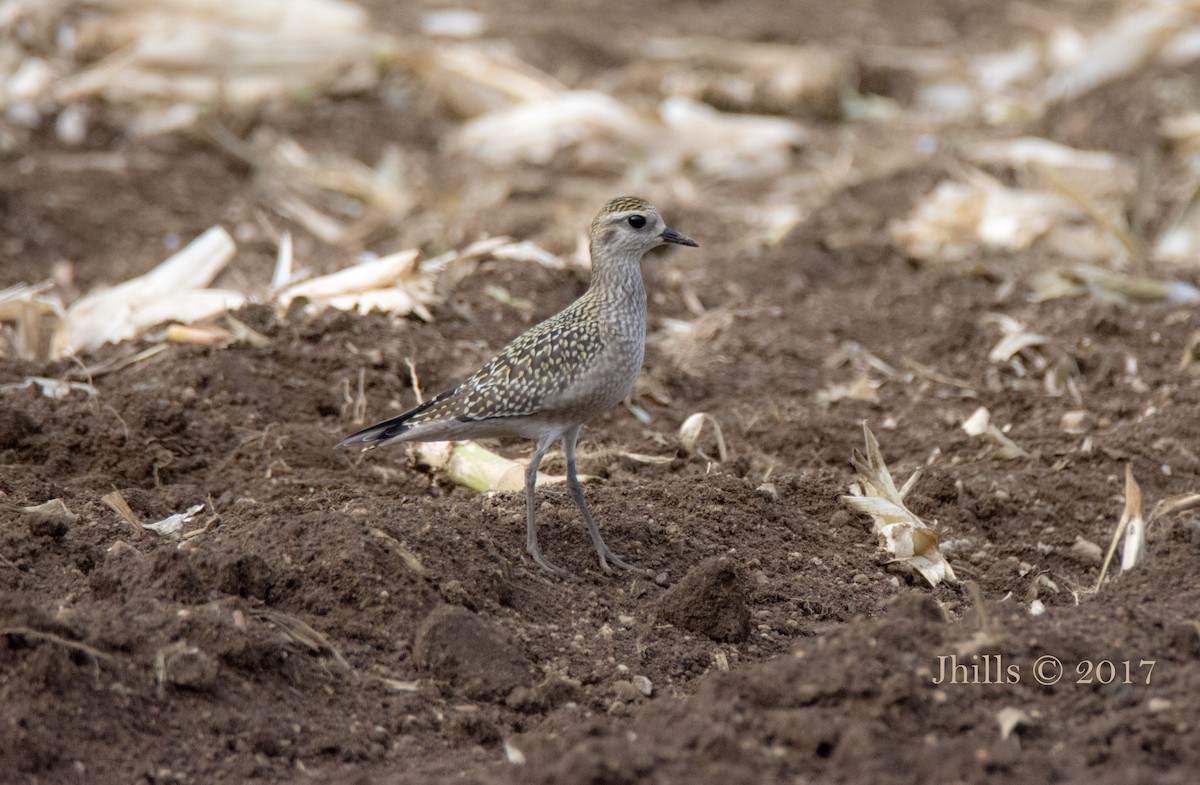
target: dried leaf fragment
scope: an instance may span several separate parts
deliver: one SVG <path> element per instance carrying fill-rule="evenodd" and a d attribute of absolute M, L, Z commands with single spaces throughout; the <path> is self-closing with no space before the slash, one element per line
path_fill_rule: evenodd
<path fill-rule="evenodd" d="M 62 328 L 65 313 L 60 297 L 46 292 L 53 286 L 51 280 L 34 285 L 19 284 L 0 291 L 0 356 L 6 354 L 9 347 L 2 331 L 7 323 L 13 326 L 11 346 L 17 356 L 28 359 L 43 359 L 49 351 L 55 336 Z"/>
<path fill-rule="evenodd" d="M 123 520 L 130 524 L 138 534 L 142 534 L 144 527 L 137 515 L 133 512 L 128 503 L 120 491 L 114 490 L 100 499 L 108 506 Z"/>
<path fill-rule="evenodd" d="M 54 517 L 59 517 L 73 523 L 78 521 L 79 516 L 68 509 L 61 498 L 55 498 L 41 504 L 28 506 L 19 506 L 0 498 L 0 508 L 32 515 Z"/>
<path fill-rule="evenodd" d="M 147 524 L 141 524 L 142 528 L 164 537 L 177 540 L 181 538 L 183 526 L 193 520 L 199 513 L 205 509 L 205 505 L 201 503 L 193 506 L 183 513 L 177 513 L 155 522 Z"/>
<path fill-rule="evenodd" d="M 875 403 L 880 401 L 878 390 L 883 385 L 883 381 L 871 379 L 868 375 L 864 374 L 852 382 L 840 383 L 832 383 L 816 393 L 814 397 L 820 403 L 833 403 L 843 400 L 852 400 Z"/>
<path fill-rule="evenodd" d="M 1162 517 L 1200 506 L 1200 493 L 1187 493 L 1174 495 L 1159 501 L 1152 510 L 1149 516 L 1143 519 L 1143 504 L 1140 489 L 1133 476 L 1131 465 L 1126 465 L 1126 497 L 1124 509 L 1115 531 L 1095 586 L 1096 591 L 1100 589 L 1118 543 L 1124 534 L 1122 557 L 1122 572 L 1132 569 L 1144 556 L 1146 532 L 1150 524 Z"/>
<path fill-rule="evenodd" d="M 353 671 L 353 667 L 329 641 L 325 636 L 300 619 L 282 612 L 268 609 L 251 610 L 250 616 L 256 620 L 273 624 L 281 630 L 291 640 L 300 644 L 316 655 L 330 659 L 342 670 L 348 672 Z"/>
<path fill-rule="evenodd" d="M 1122 571 L 1130 570 L 1140 562 L 1145 549 L 1146 525 L 1143 515 L 1143 506 L 1140 488 L 1133 476 L 1131 465 L 1126 465 L 1126 502 L 1122 517 L 1125 524 L 1125 534 L 1122 552 Z"/>
<path fill-rule="evenodd" d="M 994 363 L 1007 362 L 1024 350 L 1049 343 L 1049 339 L 1045 336 L 1028 332 L 1024 325 L 1011 317 L 1001 314 L 992 314 L 989 318 L 999 326 L 1003 335 L 1002 340 L 989 352 L 989 360 Z"/>
<path fill-rule="evenodd" d="M 1021 726 L 1030 726 L 1034 724 L 1033 719 L 1023 710 L 1010 706 L 1006 706 L 997 713 L 996 718 L 1002 740 L 1006 739 Z"/>
<path fill-rule="evenodd" d="M 917 478 L 917 472 L 906 482 L 903 490 L 897 488 L 884 461 L 876 438 L 864 421 L 863 426 L 866 454 L 854 451 L 852 461 L 859 474 L 859 480 L 851 486 L 849 495 L 842 496 L 842 501 L 852 508 L 870 515 L 874 522 L 874 531 L 880 537 L 881 545 L 899 561 L 910 565 L 934 587 L 943 581 L 953 585 L 957 583 L 957 579 L 949 563 L 939 551 L 937 533 L 906 507 L 904 497 Z"/>
<path fill-rule="evenodd" d="M 383 543 L 385 547 L 392 551 L 399 557 L 406 568 L 419 577 L 427 577 L 429 572 L 416 555 L 399 541 L 378 528 L 372 528 L 369 533 Z"/>
<path fill-rule="evenodd" d="M 12 390 L 28 389 L 32 386 L 36 386 L 44 396 L 56 400 L 60 400 L 68 396 L 71 392 L 79 391 L 92 396 L 98 395 L 98 390 L 90 384 L 79 382 L 41 377 L 27 377 L 23 382 L 0 385 L 0 393 Z"/>
<path fill-rule="evenodd" d="M 708 462 L 715 461 L 699 449 L 698 444 L 705 425 L 710 425 L 714 434 L 717 450 L 716 462 L 723 462 L 727 460 L 727 449 L 719 423 L 711 414 L 699 412 L 689 416 L 680 427 L 679 432 L 680 445 L 686 455 L 699 457 Z"/>
<path fill-rule="evenodd" d="M 1140 559 L 1144 547 L 1145 537 L 1145 523 L 1143 517 L 1141 490 L 1133 476 L 1131 464 L 1127 464 L 1125 475 L 1125 502 L 1123 512 L 1115 530 L 1097 580 L 1095 590 L 1099 591 L 1118 544 L 1124 534 L 1124 547 L 1122 553 L 1122 571 L 1132 569 Z"/>
<path fill-rule="evenodd" d="M 982 406 L 977 408 L 973 414 L 963 422 L 961 427 L 968 435 L 980 438 L 998 447 L 997 456 L 1005 460 L 1029 457 L 1029 453 L 1016 444 L 992 423 L 990 419 L 990 413 L 987 408 Z"/>

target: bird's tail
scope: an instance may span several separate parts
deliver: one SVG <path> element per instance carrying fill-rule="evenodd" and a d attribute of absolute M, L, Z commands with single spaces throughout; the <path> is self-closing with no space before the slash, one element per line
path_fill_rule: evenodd
<path fill-rule="evenodd" d="M 398 440 L 404 440 L 405 433 L 427 419 L 421 416 L 445 398 L 452 391 L 448 391 L 395 417 L 375 424 L 353 434 L 335 445 L 335 450 L 356 445 L 362 445 L 361 450 L 370 450 Z"/>

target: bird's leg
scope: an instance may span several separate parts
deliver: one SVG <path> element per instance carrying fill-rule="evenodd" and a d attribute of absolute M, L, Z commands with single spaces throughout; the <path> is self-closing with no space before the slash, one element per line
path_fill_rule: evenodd
<path fill-rule="evenodd" d="M 602 569 L 610 573 L 609 562 L 620 568 L 648 576 L 653 576 L 653 572 L 631 565 L 611 550 L 604 541 L 593 519 L 584 497 L 582 485 L 577 476 L 575 454 L 576 442 L 581 427 L 577 426 L 563 434 L 563 444 L 567 468 L 567 483 L 572 497 L 579 509 L 597 552 Z"/>
<path fill-rule="evenodd" d="M 553 437 L 543 437 L 538 443 L 526 469 L 527 536 L 527 552 L 538 566 L 547 572 L 558 575 L 567 575 L 567 571 L 548 561 L 542 554 L 538 543 L 536 517 L 536 480 L 539 465 L 549 445 L 553 441 Z"/>

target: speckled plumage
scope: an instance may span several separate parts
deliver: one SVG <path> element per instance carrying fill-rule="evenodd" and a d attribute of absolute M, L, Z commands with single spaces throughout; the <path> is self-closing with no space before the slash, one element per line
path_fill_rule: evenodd
<path fill-rule="evenodd" d="M 482 368 L 459 385 L 401 415 L 365 429 L 345 439 L 338 447 L 361 444 L 366 450 L 396 441 L 429 441 L 514 436 L 538 440 L 526 474 L 527 518 L 527 550 L 538 565 L 551 572 L 562 571 L 543 558 L 537 545 L 534 495 L 537 467 L 548 446 L 561 437 L 568 462 L 568 485 L 579 508 L 605 570 L 610 562 L 634 570 L 604 544 L 588 510 L 575 471 L 575 444 L 581 425 L 628 396 L 640 371 L 645 346 L 646 296 L 640 268 L 641 256 L 664 242 L 695 246 L 694 242 L 666 227 L 653 206 L 638 197 L 622 197 L 609 201 L 596 216 L 591 227 L 592 281 L 587 291 L 574 303 L 515 339 Z"/>

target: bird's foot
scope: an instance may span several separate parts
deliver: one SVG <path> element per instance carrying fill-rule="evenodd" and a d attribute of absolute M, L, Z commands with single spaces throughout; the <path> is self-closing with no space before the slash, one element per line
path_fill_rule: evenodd
<path fill-rule="evenodd" d="M 618 568 L 652 579 L 656 576 L 653 570 L 638 567 L 629 563 L 606 547 L 602 550 L 598 550 L 598 554 L 601 567 L 606 573 L 612 573 L 613 570 L 609 563 Z"/>
<path fill-rule="evenodd" d="M 528 549 L 528 553 L 537 566 L 547 573 L 559 577 L 565 577 L 570 575 L 569 571 L 554 564 L 545 558 L 542 554 L 540 548 L 534 547 Z"/>

